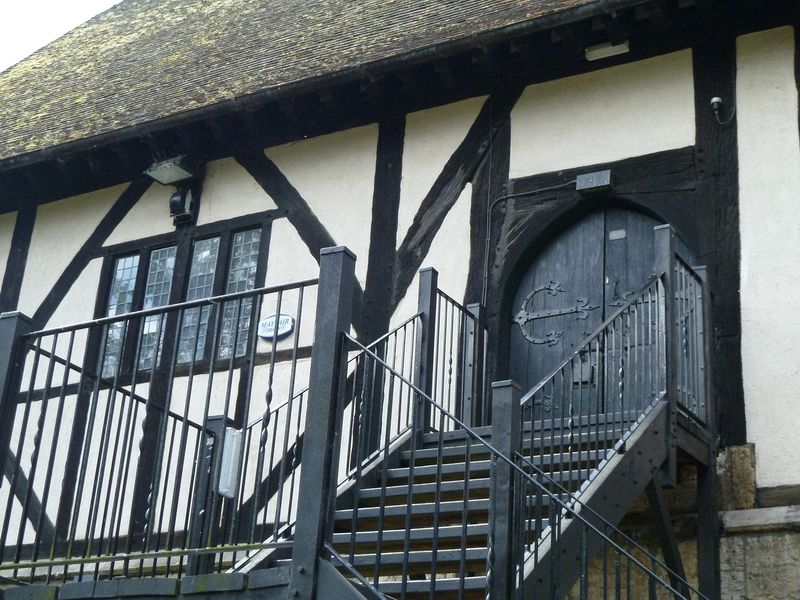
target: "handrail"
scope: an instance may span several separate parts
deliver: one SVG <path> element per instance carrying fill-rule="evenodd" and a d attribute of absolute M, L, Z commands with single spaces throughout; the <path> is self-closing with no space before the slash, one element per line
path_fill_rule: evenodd
<path fill-rule="evenodd" d="M 555 375 L 564 368 L 579 355 L 587 345 L 593 341 L 602 333 L 607 329 L 609 325 L 633 305 L 638 302 L 646 291 L 658 280 L 662 277 L 663 274 L 652 277 L 626 302 L 616 311 L 607 318 L 588 336 L 584 339 L 579 347 L 555 368 L 547 376 L 542 379 L 520 398 L 520 405 L 523 406 Z"/>
<path fill-rule="evenodd" d="M 181 302 L 163 306 L 124 313 L 117 315 L 89 320 L 74 324 L 30 332 L 22 336 L 23 339 L 69 332 L 93 326 L 104 325 L 116 322 L 129 320 L 207 305 L 218 304 L 240 299 L 265 295 L 312 286 L 318 284 L 318 279 L 310 279 L 277 286 L 267 286 L 239 292 L 219 295 L 192 301 Z"/>
<path fill-rule="evenodd" d="M 580 505 L 582 511 L 584 510 L 592 514 L 592 516 L 602 521 L 604 525 L 612 530 L 614 534 L 622 538 L 629 544 L 633 546 L 647 556 L 647 558 L 661 567 L 682 584 L 684 584 L 701 598 L 710 600 L 693 586 L 689 582 L 674 571 L 643 546 L 630 537 L 599 513 L 583 502 L 576 496 L 523 455 L 517 452 L 515 452 L 516 458 L 520 459 L 528 467 L 537 472 L 537 476 L 544 478 L 551 484 L 557 487 L 564 493 L 570 496 L 570 503 Z"/>
<path fill-rule="evenodd" d="M 569 514 L 602 538 L 606 543 L 622 554 L 669 591 L 674 594 L 682 596 L 681 592 L 673 588 L 670 583 L 666 582 L 629 552 L 576 511 L 560 498 L 551 492 L 533 477 L 522 469 L 510 458 L 506 456 L 471 428 L 409 381 L 379 357 L 362 345 L 345 331 L 343 336 L 352 343 L 360 347 L 362 351 L 374 360 L 403 383 L 408 386 L 423 400 L 440 411 L 459 426 L 468 436 L 482 444 L 489 450 L 495 460 L 500 460 L 506 463 L 516 472 L 531 483 L 552 501 Z"/>
<path fill-rule="evenodd" d="M 329 542 L 325 542 L 324 547 L 360 584 L 364 586 L 377 596 L 389 600 L 395 600 L 394 597 L 388 595 L 382 592 L 374 586 L 360 573 L 339 553 L 335 549 Z"/>

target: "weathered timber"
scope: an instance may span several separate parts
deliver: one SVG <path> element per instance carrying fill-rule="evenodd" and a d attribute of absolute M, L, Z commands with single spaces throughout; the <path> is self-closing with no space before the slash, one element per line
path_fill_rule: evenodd
<path fill-rule="evenodd" d="M 472 178 L 498 132 L 522 92 L 522 88 L 515 88 L 506 92 L 493 95 L 487 100 L 465 138 L 447 162 L 422 202 L 408 231 L 398 250 L 395 269 L 396 277 L 392 308 L 396 307 L 405 294 L 415 275 L 430 248 L 434 238 L 448 213 L 467 184 Z"/>
<path fill-rule="evenodd" d="M 0 289 L 0 312 L 12 311 L 17 309 L 30 244 L 37 212 L 36 205 L 24 205 L 17 213 L 4 275 Z"/>

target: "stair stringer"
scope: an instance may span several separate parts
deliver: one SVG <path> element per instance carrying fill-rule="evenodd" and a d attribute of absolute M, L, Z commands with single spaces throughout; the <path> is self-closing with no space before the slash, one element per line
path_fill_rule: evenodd
<path fill-rule="evenodd" d="M 409 447 L 410 443 L 411 430 L 408 430 L 391 443 L 388 452 L 384 455 L 380 455 L 368 463 L 361 475 L 363 480 L 375 482 L 379 480 L 382 468 L 391 468 L 399 465 L 401 453 Z M 275 548 L 265 548 L 242 560 L 232 567 L 228 572 L 235 572 L 248 573 L 253 570 L 268 568 L 289 560 L 291 556 L 291 547 L 282 546 Z M 355 488 L 352 482 L 348 481 L 337 488 L 337 494 L 335 502 L 335 509 L 341 509 L 352 508 L 358 500 L 354 492 Z"/>
<path fill-rule="evenodd" d="M 580 502 L 616 526 L 631 508 L 655 473 L 668 457 L 668 449 L 665 435 L 668 427 L 668 402 L 661 399 L 623 438 L 624 452 L 618 452 L 598 465 L 588 480 L 579 496 Z M 581 532 L 583 521 L 574 517 L 561 519 L 559 540 L 556 545 L 559 553 L 556 565 L 551 564 L 552 538 L 547 529 L 538 548 L 538 561 L 531 555 L 525 559 L 524 598 L 534 598 L 544 590 L 550 590 L 551 580 L 551 570 L 557 570 L 558 597 L 566 594 L 578 578 L 581 568 Z M 587 555 L 588 562 L 604 548 L 601 537 L 590 533 L 587 537 Z M 584 519 L 603 532 L 604 526 L 602 521 L 579 505 L 575 505 L 575 511 Z"/>

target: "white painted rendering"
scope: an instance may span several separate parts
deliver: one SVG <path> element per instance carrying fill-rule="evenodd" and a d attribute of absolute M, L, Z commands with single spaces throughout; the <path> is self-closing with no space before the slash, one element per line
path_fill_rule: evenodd
<path fill-rule="evenodd" d="M 512 178 L 611 161 L 693 145 L 695 138 L 694 98 L 691 50 L 686 50 L 532 86 L 526 89 L 511 113 L 511 149 L 510 174 Z"/>
<path fill-rule="evenodd" d="M 33 314 L 66 267 L 125 189 L 126 185 L 116 186 L 42 205 L 38 209 L 26 265 L 26 270 L 20 296 L 19 309 L 26 314 Z"/>
<path fill-rule="evenodd" d="M 232 158 L 208 162 L 200 204 L 200 211 L 198 217 L 198 224 L 203 224 L 277 208 L 274 202 L 247 171 Z"/>
<path fill-rule="evenodd" d="M 463 301 L 468 274 L 470 251 L 470 216 L 472 185 L 468 184 L 446 217 L 432 244 L 430 249 L 420 268 L 433 267 L 439 272 L 439 288 L 460 303 Z M 396 325 L 407 319 L 417 311 L 419 277 L 416 275 L 392 317 L 391 324 Z"/>
<path fill-rule="evenodd" d="M 45 327 L 49 328 L 68 325 L 89 320 L 94 318 L 94 309 L 96 301 L 102 263 L 102 258 L 96 258 L 89 263 L 64 297 Z"/>
<path fill-rule="evenodd" d="M 272 222 L 265 285 L 271 286 L 308 279 L 317 278 L 319 274 L 318 264 L 297 232 L 288 219 L 282 218 Z"/>
<path fill-rule="evenodd" d="M 483 105 L 487 97 L 479 97 L 408 114 L 406 120 L 401 187 L 398 221 L 397 246 L 401 244 L 421 203 L 448 160 L 464 139 Z"/>
<path fill-rule="evenodd" d="M 3 280 L 7 266 L 9 254 L 11 246 L 11 242 L 16 221 L 16 212 L 12 212 L 0 215 L 0 283 Z"/>
<path fill-rule="evenodd" d="M 168 202 L 171 194 L 176 189 L 171 186 L 166 186 L 153 182 L 115 229 L 105 242 L 103 246 L 108 246 L 141 239 L 147 237 L 172 232 L 174 228 L 169 212 Z"/>
<path fill-rule="evenodd" d="M 356 274 L 361 284 L 365 285 L 370 235 L 372 202 L 374 183 L 378 127 L 374 124 L 287 144 L 265 150 L 267 156 L 274 161 L 305 200 L 338 245 L 346 245 L 357 255 Z"/>
<path fill-rule="evenodd" d="M 800 412 L 797 407 L 800 390 L 800 362 L 797 357 L 797 341 L 800 337 L 800 281 L 797 276 L 800 247 L 800 141 L 798 134 L 798 100 L 795 76 L 794 34 L 792 28 L 786 27 L 740 37 L 737 42 L 737 101 L 740 197 L 742 355 L 748 441 L 755 443 L 758 486 L 771 486 L 800 483 L 796 440 L 800 424 Z"/>

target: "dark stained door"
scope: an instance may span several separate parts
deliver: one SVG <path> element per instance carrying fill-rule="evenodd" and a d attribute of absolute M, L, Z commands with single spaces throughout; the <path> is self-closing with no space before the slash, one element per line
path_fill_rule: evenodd
<path fill-rule="evenodd" d="M 558 368 L 603 321 L 620 307 L 647 282 L 654 272 L 654 227 L 661 223 L 641 213 L 608 207 L 594 212 L 567 228 L 537 255 L 521 280 L 512 305 L 512 322 L 510 344 L 510 376 L 527 391 Z M 535 418 L 560 418 L 560 403 L 548 404 L 546 400 L 534 410 Z M 597 373 L 586 373 L 587 383 L 595 383 Z"/>

